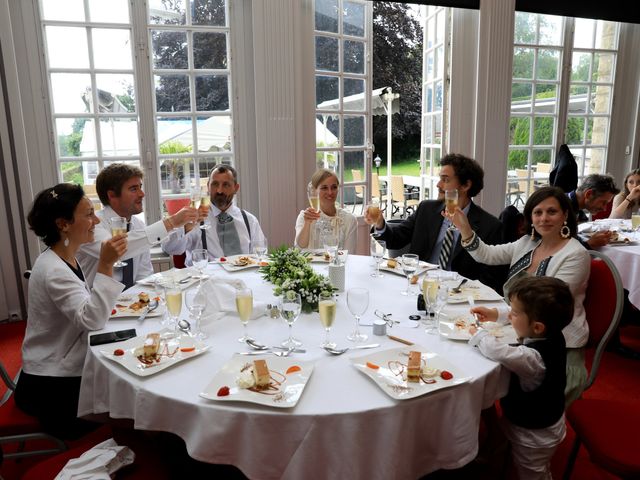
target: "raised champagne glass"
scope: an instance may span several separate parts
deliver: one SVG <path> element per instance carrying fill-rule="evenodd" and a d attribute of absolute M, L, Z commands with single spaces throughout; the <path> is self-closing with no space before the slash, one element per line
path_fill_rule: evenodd
<path fill-rule="evenodd" d="M 327 348 L 334 348 L 338 345 L 330 340 L 330 331 L 335 319 L 337 307 L 335 296 L 332 292 L 321 292 L 318 305 L 321 324 L 325 330 L 325 339 L 321 346 Z"/>
<path fill-rule="evenodd" d="M 251 338 L 248 334 L 248 322 L 252 314 L 253 308 L 253 294 L 251 289 L 247 288 L 241 288 L 236 291 L 236 306 L 239 317 L 244 329 L 243 336 L 238 339 L 239 342 L 244 343 Z"/>
<path fill-rule="evenodd" d="M 200 205 L 202 207 L 207 207 L 207 216 L 200 224 L 200 229 L 205 230 L 210 229 L 211 225 L 208 218 L 208 212 L 211 202 L 209 194 L 205 187 L 201 192 Z"/>
<path fill-rule="evenodd" d="M 193 188 L 192 188 L 190 192 L 190 207 L 197 209 L 199 208 L 201 201 L 201 193 L 199 189 Z M 197 220 L 193 222 L 193 223 L 197 223 Z"/>
<path fill-rule="evenodd" d="M 110 218 L 110 226 L 112 237 L 119 235 L 126 234 L 127 232 L 127 221 L 125 217 L 116 216 Z M 112 265 L 117 268 L 126 266 L 128 262 L 124 262 L 119 260 Z"/>
<path fill-rule="evenodd" d="M 318 212 L 319 210 L 319 197 L 317 188 L 315 188 L 311 182 L 307 185 L 307 192 L 308 198 L 311 208 Z"/>
<path fill-rule="evenodd" d="M 375 200 L 372 200 L 367 206 L 367 211 L 370 218 L 373 222 L 374 226 L 376 224 L 379 219 L 382 212 L 381 211 L 380 205 L 379 201 Z"/>
<path fill-rule="evenodd" d="M 455 214 L 456 209 L 458 206 L 459 195 L 457 189 L 450 189 L 445 191 L 445 200 L 446 214 L 449 219 Z M 451 230 L 455 230 L 455 227 L 452 222 L 448 229 Z"/>

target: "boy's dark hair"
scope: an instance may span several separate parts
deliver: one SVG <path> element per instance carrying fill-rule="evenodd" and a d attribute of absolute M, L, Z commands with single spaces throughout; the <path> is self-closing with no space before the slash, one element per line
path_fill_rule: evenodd
<path fill-rule="evenodd" d="M 133 177 L 143 178 L 143 172 L 139 167 L 122 163 L 115 163 L 104 167 L 99 173 L 96 179 L 96 191 L 101 202 L 105 206 L 109 205 L 108 191 L 111 190 L 115 192 L 117 197 L 121 196 L 123 184 Z"/>
<path fill-rule="evenodd" d="M 67 183 L 62 183 L 46 189 L 37 194 L 27 218 L 30 227 L 38 237 L 40 237 L 45 244 L 50 247 L 56 244 L 61 238 L 56 220 L 61 218 L 73 223 L 75 210 L 79 203 L 85 195 L 83 189 L 79 185 Z"/>
<path fill-rule="evenodd" d="M 532 276 L 519 279 L 509 290 L 509 300 L 516 298 L 521 304 L 530 321 L 537 321 L 545 325 L 546 335 L 558 333 L 572 321 L 574 310 L 574 302 L 572 294 L 567 284 L 562 280 L 552 277 L 541 276 L 541 277 Z"/>
<path fill-rule="evenodd" d="M 478 162 L 473 159 L 464 156 L 460 154 L 450 153 L 441 158 L 440 163 L 441 166 L 450 165 L 454 170 L 456 176 L 461 185 L 465 185 L 467 181 L 471 181 L 471 186 L 467 193 L 468 197 L 472 198 L 479 194 L 484 185 L 483 181 L 484 175 L 484 171 Z"/>

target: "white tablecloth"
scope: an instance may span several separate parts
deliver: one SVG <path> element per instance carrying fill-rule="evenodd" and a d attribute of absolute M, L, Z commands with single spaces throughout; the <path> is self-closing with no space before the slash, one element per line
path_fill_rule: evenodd
<path fill-rule="evenodd" d="M 395 327 L 387 332 L 408 339 L 441 355 L 473 378 L 471 382 L 409 400 L 397 401 L 389 397 L 367 377 L 350 365 L 349 356 L 358 356 L 375 350 L 353 351 L 341 356 L 331 356 L 318 347 L 325 333 L 316 314 L 302 314 L 294 326 L 294 335 L 302 340 L 308 353 L 295 355 L 297 359 L 315 361 L 315 369 L 297 405 L 291 409 L 278 409 L 247 403 L 209 401 L 197 396 L 236 351 L 248 349 L 236 341 L 241 333 L 241 325 L 236 315 L 232 314 L 205 327 L 211 349 L 200 356 L 148 377 L 139 377 L 103 357 L 98 351 L 101 347 L 90 348 L 86 359 L 79 406 L 79 416 L 108 412 L 112 418 L 132 418 L 137 429 L 172 432 L 184 439 L 190 456 L 205 462 L 236 465 L 247 477 L 259 479 L 298 478 L 414 479 L 440 468 L 457 468 L 471 461 L 477 453 L 480 412 L 506 393 L 508 373 L 465 343 L 451 341 L 425 333 L 424 328 Z M 363 321 L 372 320 L 375 308 L 392 314 L 394 318 L 403 319 L 416 312 L 416 296 L 406 298 L 398 293 L 407 285 L 405 278 L 388 273 L 381 279 L 370 278 L 371 258 L 350 255 L 347 262 L 347 287 L 364 286 L 371 291 L 371 300 Z M 283 320 L 264 316 L 249 323 L 249 333 L 264 343 L 274 344 L 287 338 L 287 327 Z M 272 285 L 262 280 L 255 269 L 229 274 L 214 264 L 207 272 L 222 277 L 242 278 L 254 291 L 254 299 L 271 301 Z M 354 322 L 346 306 L 346 294 L 339 294 L 337 319 L 332 330 L 332 339 L 345 346 Z M 159 319 L 153 318 L 138 326 L 134 320 L 113 320 L 108 323 L 106 331 L 135 327 L 140 335 L 159 330 Z M 371 327 L 361 327 L 382 350 L 403 346 L 387 338 L 371 335 Z M 467 304 L 444 309 L 468 311 Z"/>

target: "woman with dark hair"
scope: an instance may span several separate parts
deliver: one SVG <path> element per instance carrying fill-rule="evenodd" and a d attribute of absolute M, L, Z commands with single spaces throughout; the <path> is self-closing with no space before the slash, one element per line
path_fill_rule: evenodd
<path fill-rule="evenodd" d="M 126 234 L 117 236 L 103 242 L 96 277 L 91 290 L 85 282 L 83 272 L 75 257 L 80 245 L 94 240 L 94 227 L 100 220 L 95 216 L 92 203 L 84 194 L 83 189 L 77 185 L 62 183 L 37 194 L 28 217 L 30 227 L 48 248 L 35 260 L 29 282 L 28 315 L 26 332 L 22 347 L 23 363 L 15 394 L 16 405 L 28 414 L 38 417 L 46 431 L 59 438 L 70 439 L 76 438 L 94 428 L 94 424 L 76 418 L 81 376 L 87 349 L 87 332 L 103 328 L 124 285 L 112 279 L 113 263 L 126 251 Z"/>
<path fill-rule="evenodd" d="M 621 218 L 630 219 L 634 211 L 637 211 L 640 206 L 640 169 L 634 169 L 626 175 L 624 182 L 623 190 L 613 198 L 612 209 L 609 218 Z"/>
<path fill-rule="evenodd" d="M 588 330 L 583 303 L 590 272 L 590 257 L 586 249 L 574 238 L 576 234 L 576 220 L 568 198 L 562 190 L 556 187 L 543 187 L 533 193 L 528 199 L 524 208 L 525 226 L 530 235 L 526 235 L 514 242 L 500 245 L 487 245 L 475 234 L 462 211 L 458 208 L 452 218 L 453 222 L 460 231 L 463 246 L 476 261 L 491 265 L 509 264 L 510 268 L 507 280 L 504 285 L 504 297 L 508 299 L 509 289 L 517 279 L 526 276 L 548 276 L 560 279 L 568 284 L 574 298 L 574 310 L 572 322 L 563 329 L 567 350 L 567 387 L 565 391 L 568 404 L 579 396 L 586 381 L 587 373 L 584 364 L 584 346 L 588 339 Z M 506 315 L 507 311 L 477 307 L 471 310 L 480 316 L 481 320 L 496 320 Z"/>

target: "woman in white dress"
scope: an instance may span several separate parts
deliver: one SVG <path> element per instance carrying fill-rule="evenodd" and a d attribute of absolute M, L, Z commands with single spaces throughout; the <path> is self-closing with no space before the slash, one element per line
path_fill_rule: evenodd
<path fill-rule="evenodd" d="M 295 246 L 304 249 L 323 249 L 322 230 L 331 228 L 338 233 L 338 244 L 340 249 L 345 249 L 352 253 L 356 251 L 357 239 L 357 221 L 355 216 L 349 212 L 336 206 L 336 200 L 338 195 L 339 181 L 335 173 L 327 169 L 320 169 L 315 172 L 311 179 L 312 186 L 317 189 L 319 200 L 319 210 L 310 207 L 300 212 L 296 222 Z"/>
<path fill-rule="evenodd" d="M 102 242 L 96 277 L 91 288 L 85 283 L 83 271 L 75 257 L 80 245 L 94 241 L 94 229 L 99 220 L 94 213 L 93 205 L 78 185 L 63 183 L 39 192 L 27 217 L 30 227 L 48 248 L 40 254 L 33 266 L 29 282 L 27 327 L 22 347 L 23 365 L 15 393 L 16 404 L 23 411 L 38 418 L 47 432 L 62 439 L 74 439 L 95 428 L 95 424 L 76 418 L 81 377 L 87 349 L 88 331 L 103 329 L 124 285 L 112 278 L 113 263 L 126 251 L 127 241 L 125 233 Z"/>

